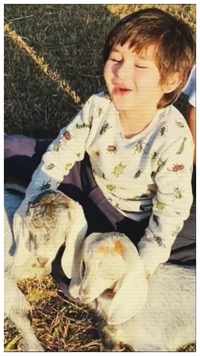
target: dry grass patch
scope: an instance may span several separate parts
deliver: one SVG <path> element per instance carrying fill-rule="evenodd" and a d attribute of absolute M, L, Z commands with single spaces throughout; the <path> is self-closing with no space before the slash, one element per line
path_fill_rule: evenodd
<path fill-rule="evenodd" d="M 18 284 L 20 288 L 26 296 L 31 305 L 30 317 L 33 328 L 37 337 L 46 351 L 85 352 L 95 352 L 104 351 L 103 341 L 99 331 L 103 322 L 94 312 L 83 305 L 78 305 L 66 298 L 58 290 L 52 277 L 50 276 L 41 280 L 33 279 L 25 279 Z M 5 319 L 5 351 L 23 351 L 23 339 L 16 329 L 13 323 L 9 319 Z M 121 345 L 120 351 L 130 351 L 131 349 L 125 345 Z"/>

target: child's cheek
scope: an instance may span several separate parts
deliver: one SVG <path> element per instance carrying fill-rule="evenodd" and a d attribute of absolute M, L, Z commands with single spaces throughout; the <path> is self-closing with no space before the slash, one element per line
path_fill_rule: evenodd
<path fill-rule="evenodd" d="M 108 68 L 110 64 L 109 65 L 110 61 L 108 59 L 104 66 L 104 75 L 106 75 L 108 71 Z"/>
<path fill-rule="evenodd" d="M 113 73 L 112 67 L 112 63 L 109 61 L 107 61 L 104 67 L 104 79 L 106 83 L 107 87 L 109 87 L 111 83 L 112 77 L 112 71 Z"/>
<path fill-rule="evenodd" d="M 107 85 L 107 62 L 104 67 L 104 69 L 103 73 L 104 79 L 106 82 Z"/>
<path fill-rule="evenodd" d="M 156 88 L 160 85 L 159 84 L 158 78 L 152 75 L 151 74 L 151 73 L 143 71 L 138 71 L 135 75 L 135 79 L 138 87 L 143 88 Z"/>

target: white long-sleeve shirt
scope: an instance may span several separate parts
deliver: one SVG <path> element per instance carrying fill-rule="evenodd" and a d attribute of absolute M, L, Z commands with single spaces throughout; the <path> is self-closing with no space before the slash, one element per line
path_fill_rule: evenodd
<path fill-rule="evenodd" d="M 119 115 L 110 99 L 104 94 L 100 93 L 89 98 L 81 111 L 70 124 L 61 130 L 57 138 L 52 142 L 47 151 L 43 156 L 41 163 L 33 175 L 32 180 L 27 190 L 26 197 L 27 202 L 45 189 L 56 189 L 60 183 L 76 162 L 82 160 L 87 151 L 89 155 L 95 180 L 109 202 L 117 209 L 125 215 L 136 220 L 141 220 L 150 215 L 149 224 L 138 246 L 146 268 L 147 273 L 152 273 L 159 264 L 166 261 L 169 257 L 172 245 L 177 235 L 182 228 L 184 221 L 188 218 L 192 202 L 191 179 L 193 164 L 193 143 L 189 128 L 182 114 L 172 105 L 158 111 L 150 124 L 140 133 L 131 138 L 125 138 L 120 124 Z"/>

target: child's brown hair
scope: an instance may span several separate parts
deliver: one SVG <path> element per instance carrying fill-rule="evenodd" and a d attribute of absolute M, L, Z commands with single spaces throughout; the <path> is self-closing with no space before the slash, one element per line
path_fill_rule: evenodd
<path fill-rule="evenodd" d="M 140 53 L 151 45 L 155 45 L 155 61 L 160 73 L 160 84 L 164 83 L 172 73 L 179 73 L 180 82 L 177 88 L 173 91 L 163 95 L 158 104 L 158 108 L 162 108 L 167 106 L 176 100 L 181 92 L 186 83 L 195 60 L 195 42 L 191 28 L 181 20 L 157 8 L 146 9 L 140 10 L 123 18 L 113 29 L 109 34 L 103 51 L 104 65 L 108 58 L 113 47 L 118 44 L 122 45 L 129 40 L 130 44 L 130 48 L 134 48 L 137 53 Z"/>

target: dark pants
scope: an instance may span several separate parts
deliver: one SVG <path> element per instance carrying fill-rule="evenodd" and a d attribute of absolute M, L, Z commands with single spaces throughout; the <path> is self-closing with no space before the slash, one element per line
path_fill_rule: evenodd
<path fill-rule="evenodd" d="M 65 176 L 63 181 L 58 188 L 58 189 L 78 202 L 82 205 L 88 224 L 88 230 L 87 234 L 94 232 L 107 232 L 116 231 L 124 233 L 133 241 L 136 246 L 143 235 L 149 219 L 145 219 L 141 222 L 137 222 L 125 217 L 109 203 L 96 183 L 93 176 L 89 158 L 86 154 L 84 160 L 76 163 L 67 176 Z M 46 140 L 44 141 L 38 141 L 36 146 L 35 153 L 32 157 L 24 156 L 14 156 L 5 160 L 5 180 L 7 181 L 11 180 L 27 186 L 30 181 L 34 171 L 40 162 L 43 154 L 51 142 Z M 173 246 L 170 258 L 170 261 L 181 264 L 194 264 L 195 258 L 195 248 L 194 233 L 184 238 L 179 234 Z M 194 225 L 192 229 L 196 229 Z"/>

